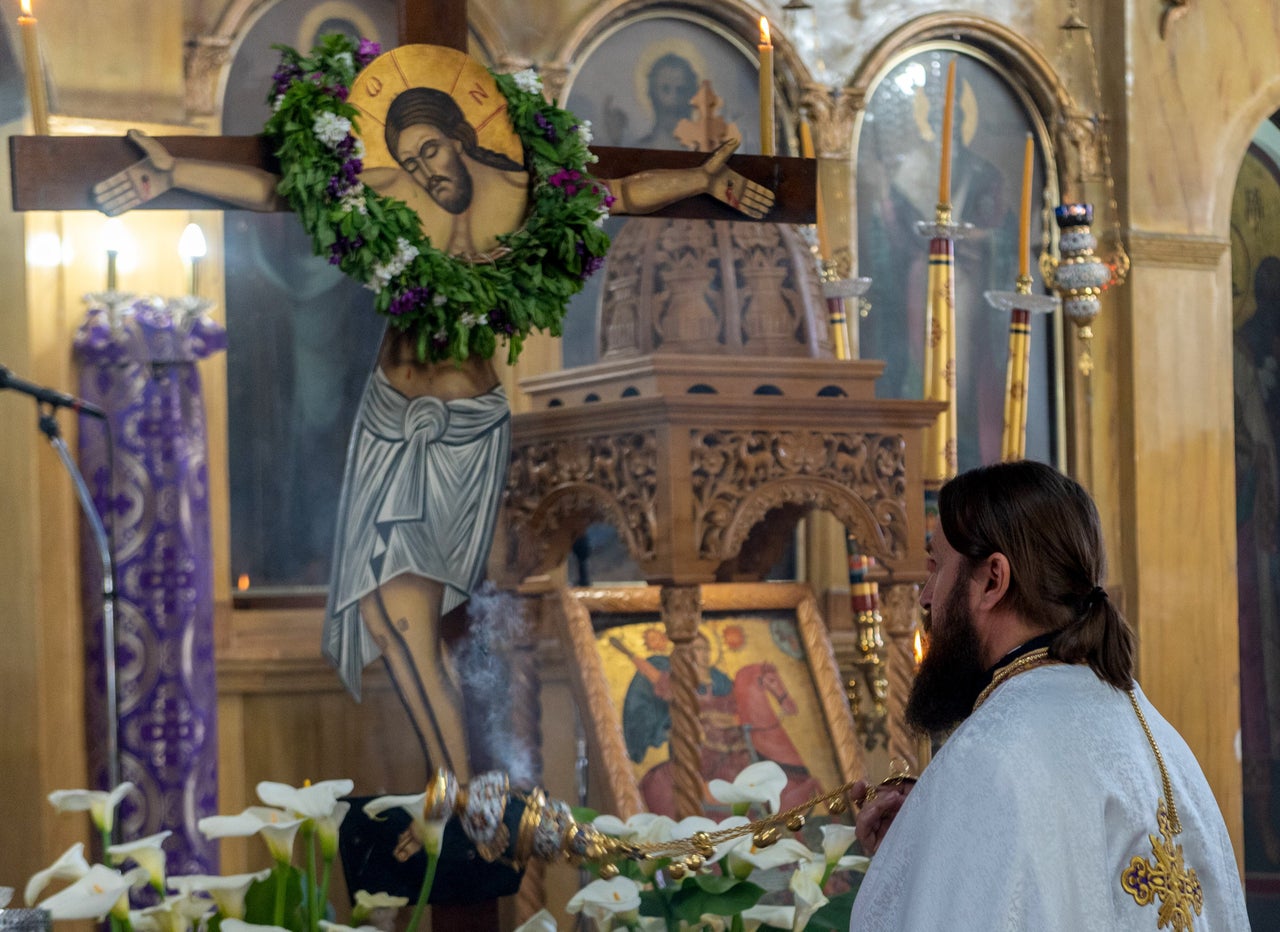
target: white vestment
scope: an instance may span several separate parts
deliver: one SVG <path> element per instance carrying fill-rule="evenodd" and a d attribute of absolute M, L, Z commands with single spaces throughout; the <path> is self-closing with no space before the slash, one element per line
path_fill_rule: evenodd
<path fill-rule="evenodd" d="M 1126 694 L 1101 681 L 1087 666 L 1051 665 L 1010 677 L 955 731 L 923 773 L 887 832 L 856 897 L 850 932 L 1056 932 L 1156 931 L 1161 900 L 1142 907 L 1121 887 L 1121 874 L 1137 856 L 1160 868 L 1149 834 L 1160 840 L 1156 812 L 1162 789 L 1158 763 Z M 1192 916 L 1194 932 L 1238 932 L 1249 929 L 1240 878 L 1225 824 L 1200 767 L 1184 741 L 1135 687 L 1138 700 L 1167 766 L 1182 830 L 1172 841 L 1182 847 L 1185 866 L 1195 870 L 1203 892 L 1203 913 Z"/>
<path fill-rule="evenodd" d="M 392 386 L 380 368 L 375 368 L 361 401 L 348 452 L 340 503 L 322 648 L 350 692 L 359 699 L 362 668 L 381 654 L 359 614 L 359 600 L 399 574 L 416 574 L 444 584 L 442 615 L 466 601 L 484 572 L 509 464 L 510 410 L 501 385 L 478 397 L 443 401 L 430 395 L 408 399 Z"/>

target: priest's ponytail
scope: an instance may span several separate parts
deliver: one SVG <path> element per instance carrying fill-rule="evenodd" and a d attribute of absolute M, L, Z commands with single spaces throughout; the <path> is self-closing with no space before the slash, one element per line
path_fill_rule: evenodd
<path fill-rule="evenodd" d="M 995 464 L 964 472 L 941 487 L 938 503 L 941 529 L 951 547 L 971 561 L 981 561 L 996 553 L 1004 554 L 1010 565 L 1010 582 L 1001 604 L 1039 631 L 1056 634 L 1050 646 L 1050 655 L 1065 662 L 1088 664 L 1101 679 L 1122 689 L 1132 684 L 1135 639 L 1133 632 L 1103 587 L 1106 576 L 1105 548 L 1096 506 L 1081 485 L 1050 466 L 1030 460 Z"/>

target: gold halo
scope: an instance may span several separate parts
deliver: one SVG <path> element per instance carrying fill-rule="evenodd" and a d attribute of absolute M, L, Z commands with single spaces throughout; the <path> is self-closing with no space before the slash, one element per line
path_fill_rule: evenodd
<path fill-rule="evenodd" d="M 458 104 L 468 122 L 476 129 L 480 146 L 504 154 L 519 165 L 524 163 L 523 146 L 509 119 L 506 99 L 485 67 L 464 53 L 454 49 L 431 45 L 407 45 L 383 53 L 357 75 L 351 86 L 348 101 L 361 112 L 354 134 L 364 142 L 364 168 L 400 167 L 387 149 L 385 138 L 385 120 L 392 101 L 403 91 L 417 87 L 435 88 L 449 94 Z"/>

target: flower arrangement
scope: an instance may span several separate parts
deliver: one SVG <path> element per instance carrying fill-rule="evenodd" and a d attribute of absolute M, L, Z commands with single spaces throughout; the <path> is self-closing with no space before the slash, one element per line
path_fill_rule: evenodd
<path fill-rule="evenodd" d="M 865 870 L 869 859 L 845 854 L 855 838 L 852 826 L 828 822 L 820 827 L 821 851 L 810 848 L 798 834 L 805 820 L 778 811 L 787 776 L 777 764 L 767 761 L 749 765 L 732 783 L 713 779 L 708 791 L 734 813 L 719 823 L 699 816 L 679 821 L 645 812 L 625 820 L 570 807 L 535 790 L 525 796 L 531 855 L 582 865 L 597 876 L 570 900 L 567 911 L 590 918 L 601 932 L 617 929 L 728 932 L 847 929 L 857 882 L 830 882 L 837 872 Z M 25 900 L 49 911 L 54 920 L 110 918 L 112 932 L 253 932 L 264 928 L 280 932 L 372 932 L 370 917 L 407 906 L 409 898 L 358 890 L 350 927 L 333 922 L 327 897 L 342 824 L 349 812 L 352 780 L 329 780 L 299 788 L 266 781 L 256 787 L 262 803 L 236 815 L 201 818 L 198 829 L 209 838 L 260 836 L 268 847 L 274 866 L 260 872 L 229 876 L 166 876 L 163 847 L 168 831 L 122 844 L 110 844 L 116 806 L 133 787 L 128 782 L 111 791 L 57 791 L 48 798 L 60 811 L 88 811 L 103 843 L 104 863 L 89 865 L 79 842 L 27 883 Z M 406 932 L 417 930 L 431 891 L 447 821 L 457 815 L 481 856 L 494 861 L 501 851 L 485 852 L 506 806 L 505 774 L 481 774 L 463 792 L 451 774 L 441 770 L 421 794 L 379 797 L 363 805 L 365 815 L 375 819 L 396 808 L 410 816 L 411 831 L 426 853 L 426 868 Z M 701 834 L 709 842 L 698 858 L 667 855 Z M 544 910 L 520 927 L 526 932 L 555 930 L 555 920 Z M 796 834 L 785 838 L 752 830 L 781 817 Z M 157 905 L 131 908 L 130 890 L 150 886 Z M 40 897 L 53 880 L 71 881 L 67 887 L 40 901 Z M 752 813 L 766 817 L 752 824 Z"/>
<path fill-rule="evenodd" d="M 513 75 L 493 74 L 514 129 L 522 141 L 531 182 L 529 212 L 522 228 L 499 237 L 500 247 L 487 261 L 470 261 L 441 252 L 423 235 L 417 214 L 404 203 L 375 192 L 360 181 L 363 152 L 359 139 L 350 133 L 359 113 L 346 99 L 355 75 L 381 52 L 377 44 L 329 34 L 307 56 L 285 46 L 269 99 L 274 112 L 264 126 L 281 164 L 280 192 L 312 238 L 314 250 L 376 293 L 375 310 L 409 336 L 421 361 L 492 356 L 500 339 L 506 341 L 508 361 L 516 360 L 526 336 L 536 329 L 559 335 L 566 302 L 581 289 L 586 278 L 600 268 L 610 240 L 602 227 L 613 199 L 604 185 L 590 177 L 586 168 L 597 159 L 589 150 L 590 125 L 543 99 L 540 78 L 530 69 Z"/>

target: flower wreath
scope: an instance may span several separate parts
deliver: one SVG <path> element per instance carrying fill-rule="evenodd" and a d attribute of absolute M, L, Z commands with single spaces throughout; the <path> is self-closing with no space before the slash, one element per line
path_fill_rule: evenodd
<path fill-rule="evenodd" d="M 364 144 L 349 132 L 359 113 L 346 99 L 357 73 L 381 53 L 378 43 L 329 34 L 306 57 L 288 46 L 275 46 L 283 55 L 268 99 L 274 111 L 264 127 L 282 167 L 278 193 L 289 203 L 313 241 L 314 250 L 376 293 L 375 311 L 388 317 L 391 326 L 411 336 L 420 361 L 493 356 L 500 336 L 508 343 L 508 361 L 515 362 L 527 334 L 537 329 L 559 336 L 567 302 L 602 264 L 610 240 L 602 227 L 613 199 L 604 185 L 589 176 L 586 167 L 597 159 L 589 150 L 590 125 L 544 100 L 540 78 L 530 69 L 511 75 L 493 73 L 515 131 L 524 146 L 526 167 L 532 178 L 529 213 L 522 228 L 499 237 L 499 255 L 482 262 L 467 261 L 434 248 L 422 232 L 417 214 L 401 201 L 377 193 L 359 180 Z"/>

